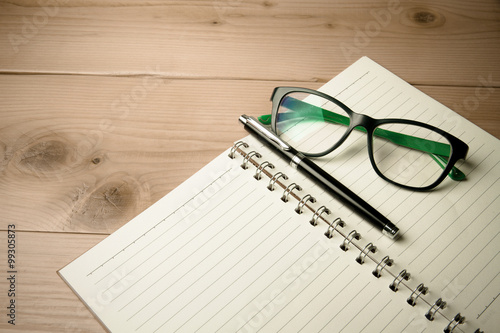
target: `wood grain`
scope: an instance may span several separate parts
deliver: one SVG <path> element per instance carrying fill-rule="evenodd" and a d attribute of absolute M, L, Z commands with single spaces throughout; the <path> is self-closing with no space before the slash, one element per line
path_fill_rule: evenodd
<path fill-rule="evenodd" d="M 11 1 L 1 4 L 0 17 L 3 32 L 0 39 L 0 69 L 5 72 L 24 73 L 62 73 L 132 75 L 144 73 L 152 68 L 165 77 L 304 81 L 325 82 L 364 54 L 377 61 L 390 64 L 391 70 L 412 84 L 476 86 L 478 76 L 492 75 L 498 87 L 500 72 L 498 57 L 500 46 L 500 3 L 496 0 L 419 2 L 387 1 L 333 3 L 329 0 L 315 1 L 313 5 L 306 1 L 244 1 L 234 0 L 174 2 L 146 1 L 127 1 L 113 2 L 48 0 L 45 10 L 29 1 Z"/>
<path fill-rule="evenodd" d="M 19 256 L 17 273 L 16 312 L 16 326 L 7 323 L 6 310 L 2 310 L 2 319 L 0 323 L 0 332 L 104 332 L 104 330 L 87 309 L 76 297 L 73 292 L 58 275 L 57 271 L 103 239 L 103 235 L 88 235 L 30 232 L 18 232 L 16 237 Z M 7 296 L 8 280 L 4 277 L 2 269 L 2 278 L 0 282 L 1 293 L 0 300 L 3 308 L 9 300 Z M 0 241 L 2 245 L 6 244 L 6 232 L 0 232 Z M 71 242 L 67 241 L 69 235 Z"/>
<path fill-rule="evenodd" d="M 144 85 L 144 78 L 122 78 L 90 76 L 0 76 L 0 107 L 3 111 L 3 128 L 0 135 L 5 157 L 0 167 L 1 200 L 9 208 L 2 215 L 21 230 L 70 232 L 111 233 L 181 183 L 246 133 L 236 120 L 241 113 L 256 115 L 268 113 L 270 109 L 269 95 L 273 87 L 283 82 L 250 82 L 219 80 L 178 80 L 151 79 L 150 85 Z M 457 106 L 457 111 L 474 122 L 481 124 L 498 137 L 500 130 L 492 120 L 500 121 L 498 113 L 488 119 L 485 115 L 500 103 L 500 93 L 494 92 L 474 109 L 459 109 L 460 103 L 469 96 L 475 96 L 475 88 L 424 87 L 418 87 L 450 107 Z M 26 215 L 37 217 L 26 219 Z M 304 82 L 301 86 L 311 86 Z"/>
<path fill-rule="evenodd" d="M 15 224 L 17 232 L 18 302 L 16 327 L 6 323 L 5 311 L 1 312 L 0 328 L 1 332 L 101 332 L 103 328 L 59 277 L 57 271 L 170 191 L 239 139 L 247 134 L 236 120 L 240 114 L 261 115 L 270 111 L 269 95 L 275 86 L 289 85 L 318 88 L 360 57 L 366 55 L 498 138 L 500 134 L 500 65 L 500 2 L 495 0 L 467 1 L 417 1 L 379 0 L 375 1 L 227 0 L 152 1 L 130 0 L 113 1 L 93 0 L 0 0 L 0 202 L 2 210 L 0 221 L 0 262 L 7 262 L 7 225 Z M 0 308 L 8 305 L 5 264 L 0 264 Z"/>
<path fill-rule="evenodd" d="M 142 78 L 77 77 L 71 76 L 41 76 L 33 77 L 17 76 L 8 78 L 5 84 L 0 83 L 2 93 L 3 129 L 0 134 L 4 155 L 0 170 L 2 191 L 0 197 L 10 208 L 4 216 L 22 230 L 31 230 L 110 233 L 181 183 L 246 133 L 237 121 L 240 113 L 269 109 L 268 97 L 274 84 L 270 82 L 250 86 L 238 82 L 220 81 L 197 81 L 175 80 L 171 82 L 160 82 L 139 99 L 128 104 L 120 99 L 133 95 L 137 87 L 143 88 Z M 30 202 L 37 219 L 26 219 L 26 201 Z M 212 98 L 219 91 L 224 91 L 228 98 Z"/>

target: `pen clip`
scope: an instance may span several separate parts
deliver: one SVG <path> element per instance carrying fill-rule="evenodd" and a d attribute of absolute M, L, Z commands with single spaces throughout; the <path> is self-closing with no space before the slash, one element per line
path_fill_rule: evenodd
<path fill-rule="evenodd" d="M 269 141 L 277 146 L 284 151 L 291 151 L 291 147 L 277 136 L 262 125 L 254 118 L 250 116 L 245 115 L 241 115 L 239 119 L 243 124 L 253 128 L 255 130 L 262 135 Z"/>

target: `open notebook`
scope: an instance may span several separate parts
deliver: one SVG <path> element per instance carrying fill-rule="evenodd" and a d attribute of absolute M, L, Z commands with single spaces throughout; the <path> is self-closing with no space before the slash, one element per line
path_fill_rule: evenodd
<path fill-rule="evenodd" d="M 497 331 L 499 310 L 500 190 L 499 141 L 364 56 L 320 89 L 338 98 L 356 111 L 378 117 L 403 117 L 430 123 L 454 134 L 470 145 L 468 160 L 458 167 L 467 174 L 467 180 L 458 183 L 448 179 L 434 191 L 420 193 L 401 189 L 380 179 L 371 168 L 366 150 L 365 138 L 362 133 L 354 133 L 338 151 L 316 162 L 384 214 L 400 228 L 402 236 L 395 241 L 386 237 L 295 169 L 252 136 L 242 139 L 249 147 L 239 144 L 230 148 L 177 188 L 93 248 L 59 271 L 61 276 L 108 330 L 118 332 L 418 332 L 426 331 L 491 332 Z M 329 207 L 331 215 L 319 214 L 321 206 Z M 303 200 L 308 194 L 316 197 L 317 203 Z M 292 183 L 300 184 L 302 192 L 293 187 Z"/>

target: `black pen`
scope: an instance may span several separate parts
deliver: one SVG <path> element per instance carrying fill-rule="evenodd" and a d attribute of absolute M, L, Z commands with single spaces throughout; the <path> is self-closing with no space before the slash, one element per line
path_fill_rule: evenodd
<path fill-rule="evenodd" d="M 245 128 L 250 130 L 267 143 L 275 148 L 289 159 L 292 166 L 304 172 L 310 177 L 316 180 L 332 192 L 337 197 L 346 202 L 352 207 L 362 212 L 368 219 L 372 223 L 380 229 L 383 233 L 391 238 L 395 238 L 399 234 L 399 229 L 389 220 L 348 188 L 322 169 L 316 164 L 282 140 L 262 125 L 254 118 L 243 114 L 239 119 L 245 126 Z"/>

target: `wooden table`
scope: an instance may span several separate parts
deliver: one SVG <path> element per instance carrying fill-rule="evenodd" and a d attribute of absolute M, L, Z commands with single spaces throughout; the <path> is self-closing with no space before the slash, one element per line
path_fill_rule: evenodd
<path fill-rule="evenodd" d="M 16 332 L 98 332 L 104 330 L 56 272 L 177 186 L 246 133 L 236 120 L 241 113 L 259 115 L 270 111 L 269 96 L 275 86 L 288 85 L 318 88 L 360 57 L 366 55 L 492 134 L 500 138 L 500 56 L 500 2 L 495 0 L 473 1 L 371 1 L 360 2 L 277 0 L 255 1 L 227 0 L 205 1 L 170 1 L 10 0 L 0 2 L 0 199 L 2 212 L 0 226 L 0 330 Z M 8 239 L 15 241 L 15 256 L 12 269 L 8 267 Z M 15 326 L 8 323 L 10 299 L 15 299 Z M 9 279 L 11 270 L 16 272 L 13 285 Z M 15 298 L 8 295 L 11 287 L 15 288 Z"/>

